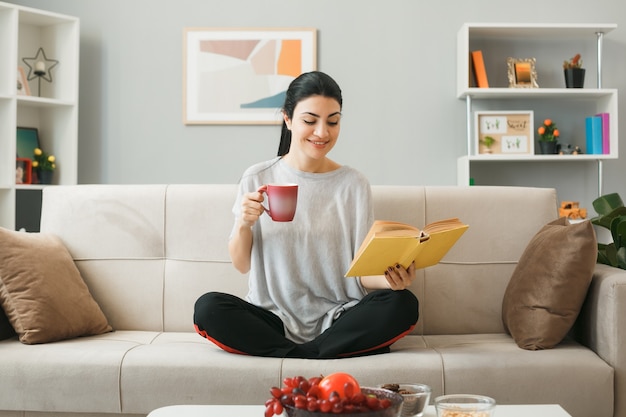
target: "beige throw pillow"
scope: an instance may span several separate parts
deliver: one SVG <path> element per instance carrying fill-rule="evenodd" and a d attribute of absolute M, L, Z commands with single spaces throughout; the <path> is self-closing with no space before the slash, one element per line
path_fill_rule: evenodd
<path fill-rule="evenodd" d="M 513 273 L 504 295 L 502 311 L 503 325 L 522 349 L 535 350 L 552 348 L 562 341 L 576 320 L 586 296 L 591 280 L 597 256 L 597 248 L 595 232 L 589 221 L 573 224 L 563 217 L 546 225 L 533 237 L 523 253 Z"/>
<path fill-rule="evenodd" d="M 15 232 L 0 227 L 0 304 L 22 343 L 31 344 L 51 342 L 81 336 L 100 334 L 112 330 L 100 308 L 92 297 L 71 256 L 59 238 L 49 234 Z"/>

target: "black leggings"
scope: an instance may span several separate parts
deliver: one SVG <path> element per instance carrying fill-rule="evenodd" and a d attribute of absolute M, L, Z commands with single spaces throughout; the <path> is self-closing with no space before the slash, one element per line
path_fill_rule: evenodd
<path fill-rule="evenodd" d="M 344 312 L 327 330 L 310 342 L 298 344 L 286 338 L 282 321 L 274 314 L 230 294 L 211 292 L 200 297 L 195 304 L 194 323 L 197 332 L 228 352 L 257 356 L 319 359 L 369 355 L 378 353 L 389 352 L 390 345 L 410 332 L 414 327 L 418 319 L 418 300 L 410 290 L 395 291 L 389 290 L 379 290 L 366 295 L 358 304 Z"/>

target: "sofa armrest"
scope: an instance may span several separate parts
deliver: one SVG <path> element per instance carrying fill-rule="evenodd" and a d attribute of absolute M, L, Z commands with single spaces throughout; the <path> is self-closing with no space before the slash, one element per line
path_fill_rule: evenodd
<path fill-rule="evenodd" d="M 616 268 L 601 264 L 597 264 L 585 303 L 578 318 L 574 334 L 577 340 L 591 349 L 614 369 L 615 383 L 615 416 L 626 416 L 626 397 L 616 394 L 626 392 L 626 270 Z"/>

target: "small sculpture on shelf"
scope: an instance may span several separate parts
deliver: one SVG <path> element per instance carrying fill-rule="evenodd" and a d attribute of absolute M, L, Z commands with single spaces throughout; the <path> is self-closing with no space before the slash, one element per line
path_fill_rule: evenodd
<path fill-rule="evenodd" d="M 566 87 L 569 88 L 583 88 L 585 75 L 585 69 L 581 67 L 583 62 L 579 53 L 573 57 L 568 60 L 564 61 L 563 65 Z"/>
<path fill-rule="evenodd" d="M 38 95 L 41 96 L 41 78 L 51 83 L 53 82 L 51 70 L 60 62 L 57 60 L 47 58 L 43 49 L 40 46 L 35 57 L 29 58 L 23 58 L 23 62 L 29 67 L 29 71 L 27 80 L 30 81 L 36 78 L 38 79 Z"/>
<path fill-rule="evenodd" d="M 576 155 L 583 154 L 582 150 L 579 146 L 570 144 L 559 145 L 559 155 Z"/>
<path fill-rule="evenodd" d="M 586 219 L 587 215 L 587 209 L 579 207 L 579 202 L 575 201 L 562 201 L 559 210 L 559 217 L 566 217 L 569 219 Z"/>

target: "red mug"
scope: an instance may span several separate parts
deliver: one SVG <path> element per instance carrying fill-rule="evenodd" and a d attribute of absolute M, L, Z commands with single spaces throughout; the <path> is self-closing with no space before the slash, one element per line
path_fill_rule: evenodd
<path fill-rule="evenodd" d="M 260 188 L 259 191 L 267 193 L 269 208 L 263 208 L 274 221 L 281 222 L 288 222 L 293 220 L 296 211 L 298 188 L 298 184 L 269 184 Z"/>

